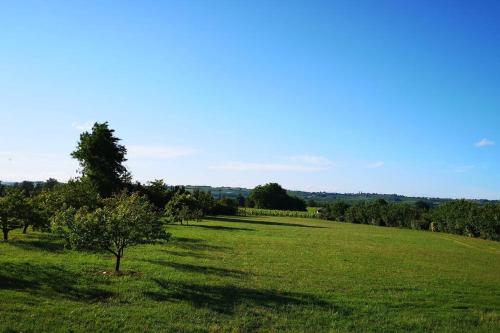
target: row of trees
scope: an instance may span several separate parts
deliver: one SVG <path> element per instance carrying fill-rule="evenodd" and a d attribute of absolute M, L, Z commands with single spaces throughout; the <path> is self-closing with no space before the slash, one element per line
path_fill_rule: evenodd
<path fill-rule="evenodd" d="M 500 240 L 500 204 L 481 204 L 466 200 L 454 200 L 440 205 L 434 208 L 424 202 L 418 202 L 414 204 L 402 203 L 388 203 L 382 199 L 372 202 L 363 202 L 352 205 L 342 202 L 336 202 L 320 209 L 321 218 L 336 221 L 383 226 L 407 228 L 445 232 L 449 233 L 494 240 Z"/>
<path fill-rule="evenodd" d="M 237 201 L 228 199 L 215 200 L 211 194 L 199 191 L 187 192 L 184 187 L 168 186 L 160 179 L 146 184 L 132 183 L 130 174 L 124 165 L 127 150 L 106 123 L 95 123 L 91 132 L 82 133 L 76 149 L 71 155 L 79 161 L 81 168 L 81 177 L 64 184 L 52 179 L 43 183 L 22 182 L 11 186 L 0 186 L 0 226 L 3 232 L 3 238 L 7 242 L 11 230 L 22 228 L 25 233 L 30 225 L 35 229 L 53 231 L 65 240 L 67 247 L 79 250 L 108 251 L 116 257 L 115 269 L 119 272 L 121 260 L 127 247 L 142 243 L 169 239 L 170 234 L 166 232 L 165 223 L 183 223 L 192 220 L 198 220 L 206 214 L 237 214 Z"/>
<path fill-rule="evenodd" d="M 27 197 L 24 191 L 17 188 L 10 188 L 2 191 L 2 195 L 0 197 L 0 227 L 2 231 L 4 241 L 8 241 L 10 231 L 15 229 L 22 228 L 24 233 L 26 233 L 29 226 L 39 230 L 48 230 L 49 213 L 45 208 L 44 203 L 41 197 Z"/>

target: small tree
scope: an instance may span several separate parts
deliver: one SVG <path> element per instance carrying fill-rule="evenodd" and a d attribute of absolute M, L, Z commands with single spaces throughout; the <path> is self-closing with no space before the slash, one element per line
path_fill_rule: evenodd
<path fill-rule="evenodd" d="M 7 190 L 4 196 L 0 198 L 0 225 L 2 229 L 3 235 L 3 240 L 8 242 L 8 235 L 11 230 L 23 227 L 27 218 L 28 218 L 27 213 L 29 211 L 29 207 L 26 199 L 23 193 L 20 189 L 11 189 Z"/>
<path fill-rule="evenodd" d="M 216 204 L 215 200 L 212 195 L 211 192 L 205 192 L 198 189 L 194 190 L 196 191 L 193 191 L 192 195 L 196 201 L 196 206 L 197 204 L 198 209 L 202 211 L 203 215 L 207 215 L 212 214 Z"/>
<path fill-rule="evenodd" d="M 161 239 L 168 239 L 170 235 L 165 232 L 152 206 L 146 198 L 136 194 L 128 194 L 123 192 L 105 200 L 102 208 L 98 208 L 93 211 L 85 207 L 78 210 L 71 208 L 58 212 L 54 218 L 54 224 L 58 232 L 62 234 L 70 248 L 103 251 L 111 252 L 116 257 L 115 271 L 119 273 L 121 260 L 124 254 L 125 248 L 141 243 Z"/>
<path fill-rule="evenodd" d="M 200 220 L 203 216 L 203 211 L 199 207 L 198 203 L 194 197 L 194 196 L 189 193 L 177 193 L 168 203 L 165 208 L 165 216 L 167 216 L 171 222 L 180 222 L 182 225 L 185 220 L 187 222 L 191 220 Z"/>
<path fill-rule="evenodd" d="M 51 214 L 49 209 L 44 203 L 44 197 L 42 194 L 43 192 L 34 197 L 27 199 L 26 204 L 26 209 L 24 213 L 24 221 L 23 234 L 26 234 L 29 226 L 32 226 L 33 229 L 38 230 L 48 231 L 50 228 L 50 218 Z"/>

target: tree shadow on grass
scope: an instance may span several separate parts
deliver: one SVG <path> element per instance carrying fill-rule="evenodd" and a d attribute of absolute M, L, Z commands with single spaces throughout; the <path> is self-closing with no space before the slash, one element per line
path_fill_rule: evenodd
<path fill-rule="evenodd" d="M 43 265 L 27 263 L 3 263 L 0 267 L 0 290 L 14 290 L 27 292 L 31 295 L 52 298 L 65 298 L 73 300 L 92 303 L 105 301 L 113 296 L 114 294 L 106 290 L 98 288 L 95 281 L 82 281 L 82 276 L 66 270 L 58 266 L 52 265 Z M 76 281 L 80 281 L 85 285 L 91 285 L 91 288 L 75 286 Z"/>
<path fill-rule="evenodd" d="M 245 223 L 250 224 L 266 225 L 279 226 L 297 227 L 304 228 L 325 228 L 327 227 L 309 225 L 292 223 L 281 222 L 269 221 L 254 220 L 237 218 L 221 217 L 206 217 L 205 220 L 217 221 L 226 222 Z"/>
<path fill-rule="evenodd" d="M 190 273 L 195 273 L 215 275 L 222 277 L 231 277 L 240 278 L 249 275 L 250 273 L 239 270 L 221 268 L 210 266 L 202 266 L 189 264 L 177 263 L 159 259 L 153 260 L 144 260 L 147 262 L 163 266 Z"/>
<path fill-rule="evenodd" d="M 255 231 L 255 229 L 245 228 L 232 227 L 213 225 L 193 224 L 192 223 L 191 227 L 194 227 L 208 229 L 220 231 Z"/>
<path fill-rule="evenodd" d="M 10 245 L 26 250 L 32 250 L 53 252 L 56 253 L 64 251 L 64 245 L 61 239 L 52 234 L 42 234 L 32 235 L 28 234 L 22 239 L 16 239 L 9 242 Z"/>
<path fill-rule="evenodd" d="M 323 310 L 331 310 L 346 315 L 350 314 L 351 310 L 344 306 L 336 305 L 311 295 L 300 293 L 283 292 L 283 293 L 272 290 L 243 288 L 234 286 L 216 286 L 202 285 L 180 282 L 173 282 L 162 279 L 154 279 L 159 288 L 159 291 L 153 292 L 145 292 L 145 296 L 153 300 L 160 302 L 166 301 L 175 302 L 181 301 L 188 302 L 197 308 L 207 308 L 213 311 L 226 314 L 234 314 L 236 308 L 242 304 L 253 306 L 272 308 L 276 308 L 296 305 L 301 306 L 319 308 Z"/>
<path fill-rule="evenodd" d="M 178 248 L 194 251 L 202 251 L 206 250 L 211 251 L 221 251 L 228 250 L 228 247 L 215 245 L 207 244 L 205 240 L 192 238 L 182 237 L 174 237 L 168 244 L 172 245 Z"/>
<path fill-rule="evenodd" d="M 194 258 L 203 259 L 210 258 L 211 256 L 194 252 L 189 251 L 189 252 L 178 251 L 170 250 L 160 250 L 163 252 L 170 255 L 182 257 L 190 257 Z"/>

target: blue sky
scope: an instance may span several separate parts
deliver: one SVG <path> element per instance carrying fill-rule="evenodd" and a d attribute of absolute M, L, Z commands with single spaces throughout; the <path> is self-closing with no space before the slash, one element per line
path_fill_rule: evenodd
<path fill-rule="evenodd" d="M 77 143 L 79 133 L 95 121 L 108 121 L 129 149 L 128 166 L 135 179 L 144 181 L 162 177 L 170 184 L 201 184 L 251 187 L 274 180 L 288 188 L 321 191 L 397 193 L 411 195 L 500 199 L 500 1 L 487 1 L 105 1 L 1 1 L 0 6 L 0 180 L 38 180 L 53 177 L 63 180 L 76 176 L 77 164 L 68 156 Z"/>

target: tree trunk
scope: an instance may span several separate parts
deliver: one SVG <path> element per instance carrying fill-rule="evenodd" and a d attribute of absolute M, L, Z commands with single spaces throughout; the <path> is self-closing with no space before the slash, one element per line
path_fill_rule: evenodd
<path fill-rule="evenodd" d="M 116 259 L 115 272 L 119 272 L 120 267 L 120 263 L 121 257 L 120 255 L 116 255 Z"/>
<path fill-rule="evenodd" d="M 3 239 L 4 241 L 8 241 L 8 234 L 9 230 L 7 229 L 3 229 Z"/>
<path fill-rule="evenodd" d="M 28 230 L 29 225 L 24 225 L 23 232 L 23 234 L 26 234 L 27 232 L 27 228 Z"/>

